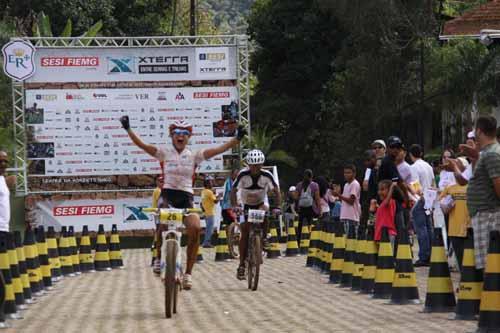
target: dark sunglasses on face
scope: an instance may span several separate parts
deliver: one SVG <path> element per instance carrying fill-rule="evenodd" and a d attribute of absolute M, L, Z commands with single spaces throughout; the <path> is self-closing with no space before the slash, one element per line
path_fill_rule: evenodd
<path fill-rule="evenodd" d="M 375 146 L 374 149 L 378 149 L 376 150 L 380 149 L 384 149 L 384 147 L 382 146 Z"/>
<path fill-rule="evenodd" d="M 177 135 L 184 135 L 188 136 L 192 133 L 188 130 L 184 129 L 174 129 L 172 132 L 172 134 Z"/>

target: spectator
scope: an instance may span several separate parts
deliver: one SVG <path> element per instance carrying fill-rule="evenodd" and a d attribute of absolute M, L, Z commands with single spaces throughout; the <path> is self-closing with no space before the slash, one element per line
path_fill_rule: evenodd
<path fill-rule="evenodd" d="M 5 175 L 6 169 L 8 165 L 8 155 L 6 150 L 0 148 L 0 241 L 6 242 L 6 235 L 9 231 L 10 227 L 9 225 L 10 221 L 10 195 L 9 186 L 14 186 L 15 182 L 15 176 L 7 177 Z M 7 327 L 4 316 L 5 290 L 5 282 L 3 276 L 0 271 L 0 327 L 2 328 Z"/>
<path fill-rule="evenodd" d="M 409 151 L 412 162 L 412 168 L 418 180 L 421 189 L 420 193 L 421 197 L 414 206 L 412 211 L 413 225 L 416 232 L 419 245 L 418 261 L 415 264 L 416 267 L 429 265 L 431 251 L 432 229 L 432 225 L 430 216 L 426 214 L 424 206 L 425 202 L 422 194 L 435 185 L 435 181 L 433 169 L 429 164 L 422 159 L 423 153 L 421 146 L 415 144 L 410 147 Z"/>
<path fill-rule="evenodd" d="M 376 153 L 372 150 L 367 150 L 365 153 L 365 159 L 364 164 L 367 169 L 371 169 L 370 175 L 368 181 L 367 194 L 368 202 L 371 202 L 372 199 L 377 199 L 378 190 L 377 179 L 378 171 L 376 167 L 377 161 Z"/>
<path fill-rule="evenodd" d="M 467 189 L 467 204 L 470 215 L 472 219 L 472 224 L 474 231 L 474 241 L 476 261 L 476 267 L 483 270 L 485 263 L 485 258 L 487 254 L 490 230 L 500 230 L 500 146 L 496 139 L 496 135 L 497 123 L 495 118 L 491 116 L 480 116 L 476 121 L 475 137 L 480 153 Z M 470 153 L 469 148 L 463 148 Z"/>
<path fill-rule="evenodd" d="M 321 219 L 325 222 L 329 220 L 330 212 L 330 207 L 329 203 L 331 199 L 332 193 L 331 193 L 329 188 L 329 184 L 326 178 L 322 176 L 321 176 L 317 178 L 317 182 L 319 187 L 319 194 L 320 198 L 319 211 L 320 220 Z"/>
<path fill-rule="evenodd" d="M 297 200 L 297 191 L 295 186 L 291 186 L 288 191 L 288 193 L 286 197 L 284 213 L 285 220 L 287 224 L 287 231 L 289 226 L 293 225 L 293 221 L 297 218 L 298 215 L 295 208 Z"/>
<path fill-rule="evenodd" d="M 376 168 L 377 170 L 380 166 L 384 157 L 386 156 L 386 144 L 384 140 L 378 139 L 373 142 L 372 145 L 373 152 L 375 153 L 377 161 L 375 169 Z"/>
<path fill-rule="evenodd" d="M 398 171 L 396 164 L 396 158 L 399 154 L 401 149 L 403 146 L 402 142 L 400 138 L 395 136 L 391 136 L 388 140 L 389 153 L 382 159 L 380 167 L 378 171 L 378 181 L 385 180 L 390 180 L 394 182 L 398 182 L 401 178 Z"/>
<path fill-rule="evenodd" d="M 387 228 L 389 233 L 390 241 L 395 249 L 395 240 L 397 233 L 395 223 L 396 205 L 396 201 L 392 197 L 393 191 L 397 185 L 389 180 L 384 180 L 379 183 L 379 187 L 378 194 L 381 201 L 380 205 L 376 208 L 375 225 L 375 230 L 374 241 L 380 241 L 382 233 L 382 228 Z"/>
<path fill-rule="evenodd" d="M 201 193 L 201 202 L 205 215 L 205 219 L 206 225 L 205 232 L 204 241 L 202 245 L 205 248 L 212 248 L 211 239 L 213 232 L 214 223 L 215 215 L 215 205 L 220 199 L 221 195 L 216 196 L 213 190 L 213 180 L 210 176 L 204 180 L 204 188 Z"/>
<path fill-rule="evenodd" d="M 467 229 L 470 225 L 470 217 L 467 208 L 466 197 L 467 185 L 454 184 L 445 188 L 439 196 L 440 202 L 447 201 L 448 206 L 442 206 L 444 213 L 449 215 L 449 221 L 447 230 L 449 238 L 456 256 L 459 268 L 462 269 L 462 263 L 465 239 L 467 236 Z M 465 159 L 459 159 L 458 163 L 463 164 Z"/>
<path fill-rule="evenodd" d="M 232 188 L 233 183 L 236 178 L 238 174 L 239 170 L 233 169 L 231 173 L 227 178 L 224 184 L 224 191 L 223 198 L 221 202 L 221 213 L 223 220 L 223 224 L 228 227 L 231 223 L 236 221 L 236 216 L 232 209 L 230 199 L 230 195 Z"/>
<path fill-rule="evenodd" d="M 329 194 L 330 214 L 333 220 L 336 222 L 340 221 L 341 206 L 341 202 L 339 198 L 334 195 L 334 193 L 339 192 L 340 192 L 340 190 L 336 191 L 336 188 L 340 188 L 340 185 L 336 184 L 333 182 L 330 183 Z"/>
<path fill-rule="evenodd" d="M 453 172 L 456 182 L 461 185 L 467 185 L 473 173 L 472 163 L 457 163 L 457 160 L 448 160 L 446 164 L 443 167 L 448 171 Z M 462 150 L 467 146 L 466 150 L 469 152 L 470 156 L 466 156 L 471 160 L 474 161 L 478 159 L 478 154 L 475 142 L 475 137 L 474 132 L 469 132 L 467 137 L 468 137 L 465 145 L 461 145 Z"/>
<path fill-rule="evenodd" d="M 344 167 L 344 176 L 346 183 L 344 186 L 343 193 L 335 192 L 332 194 L 341 200 L 341 208 L 340 219 L 345 225 L 346 234 L 352 227 L 356 231 L 359 224 L 361 211 L 360 202 L 359 202 L 361 191 L 361 187 L 359 183 L 355 178 L 356 174 L 356 169 L 354 165 L 348 165 Z"/>
<path fill-rule="evenodd" d="M 304 171 L 303 177 L 303 181 L 298 183 L 296 187 L 298 194 L 298 201 L 299 225 L 297 233 L 297 238 L 300 244 L 302 227 L 305 222 L 307 226 L 308 225 L 312 225 L 312 220 L 314 216 L 314 207 L 320 207 L 319 187 L 317 183 L 313 181 L 313 174 L 312 170 L 308 169 Z"/>
<path fill-rule="evenodd" d="M 402 181 L 407 185 L 409 185 L 415 181 L 416 177 L 413 172 L 410 166 L 406 161 L 407 152 L 405 148 L 401 147 L 398 154 L 395 159 L 396 166 Z"/>
<path fill-rule="evenodd" d="M 442 154 L 441 159 L 442 170 L 441 171 L 440 170 L 438 187 L 439 191 L 443 191 L 446 187 L 456 184 L 456 180 L 453 172 L 447 170 L 446 166 L 449 162 L 450 159 L 455 159 L 455 155 L 453 150 L 449 148 L 444 150 Z"/>

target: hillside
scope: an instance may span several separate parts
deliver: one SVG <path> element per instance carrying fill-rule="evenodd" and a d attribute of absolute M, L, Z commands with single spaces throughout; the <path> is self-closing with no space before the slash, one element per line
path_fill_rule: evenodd
<path fill-rule="evenodd" d="M 214 23 L 218 30 L 222 33 L 240 33 L 242 34 L 246 32 L 247 24 L 245 18 L 249 13 L 251 7 L 255 0 L 206 0 L 201 3 L 200 1 L 200 6 L 202 6 L 212 14 Z"/>

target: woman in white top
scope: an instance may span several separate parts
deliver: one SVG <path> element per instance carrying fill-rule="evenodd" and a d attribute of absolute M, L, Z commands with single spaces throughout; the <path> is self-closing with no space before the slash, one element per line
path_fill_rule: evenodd
<path fill-rule="evenodd" d="M 446 171 L 443 167 L 443 169 L 440 173 L 440 177 L 438 187 L 440 192 L 441 192 L 447 187 L 456 184 L 456 180 L 453 172 L 449 171 Z M 442 155 L 441 160 L 441 164 L 446 166 L 448 158 L 449 159 L 453 159 L 455 158 L 453 150 L 449 149 L 445 149 Z"/>

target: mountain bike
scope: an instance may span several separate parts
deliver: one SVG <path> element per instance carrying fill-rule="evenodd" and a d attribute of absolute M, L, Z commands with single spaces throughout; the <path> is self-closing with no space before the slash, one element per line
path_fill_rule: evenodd
<path fill-rule="evenodd" d="M 172 314 L 177 313 L 178 297 L 178 292 L 183 288 L 181 283 L 183 274 L 181 252 L 181 238 L 184 227 L 183 222 L 184 218 L 190 214 L 197 213 L 202 213 L 201 209 L 196 209 L 192 208 L 186 209 L 164 208 L 142 208 L 142 211 L 153 215 L 155 219 L 160 225 L 162 244 L 160 251 L 161 255 L 160 264 L 160 275 L 165 287 L 165 312 L 166 318 L 171 318 Z"/>
<path fill-rule="evenodd" d="M 248 239 L 248 246 L 246 262 L 248 286 L 248 288 L 253 291 L 257 290 L 260 272 L 260 265 L 263 264 L 263 239 L 264 235 L 263 224 L 265 218 L 267 214 L 264 210 L 258 210 L 250 209 L 247 214 L 246 223 L 250 223 L 250 229 Z"/>

